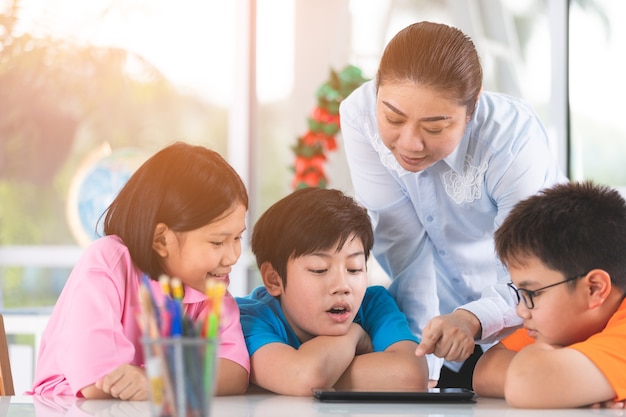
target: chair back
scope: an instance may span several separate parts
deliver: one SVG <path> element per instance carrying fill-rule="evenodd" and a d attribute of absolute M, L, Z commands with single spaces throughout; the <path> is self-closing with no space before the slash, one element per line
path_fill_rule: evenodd
<path fill-rule="evenodd" d="M 2 313 L 0 316 L 0 396 L 8 396 L 15 395 L 12 375 L 11 366 L 9 358 L 9 351 Z"/>

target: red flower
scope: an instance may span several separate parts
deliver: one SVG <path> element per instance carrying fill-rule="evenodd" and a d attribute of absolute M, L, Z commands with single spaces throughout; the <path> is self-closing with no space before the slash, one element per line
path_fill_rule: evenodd
<path fill-rule="evenodd" d="M 309 158 L 297 157 L 295 163 L 295 175 L 292 184 L 292 188 L 301 188 L 305 186 L 316 187 L 322 188 L 326 186 L 327 181 L 324 173 L 323 164 L 327 158 L 323 155 L 319 155 L 315 157 Z"/>
<path fill-rule="evenodd" d="M 334 124 L 339 125 L 339 114 L 333 114 L 323 107 L 318 106 L 313 109 L 311 116 L 314 120 L 324 124 Z"/>
<path fill-rule="evenodd" d="M 301 174 L 305 174 L 312 170 L 323 172 L 323 165 L 326 160 L 326 155 L 321 154 L 311 157 L 312 158 L 298 157 L 296 158 L 294 167 L 295 169 L 296 175 Z"/>
<path fill-rule="evenodd" d="M 337 142 L 334 136 L 326 136 L 326 141 L 325 148 L 329 151 L 333 151 L 337 149 Z"/>
<path fill-rule="evenodd" d="M 333 151 L 337 149 L 337 142 L 334 136 L 338 133 L 340 126 L 340 120 L 338 110 L 340 102 L 365 81 L 359 69 L 353 66 L 348 66 L 339 73 L 331 70 L 330 79 L 316 91 L 317 104 L 307 121 L 309 129 L 303 136 L 298 137 L 296 146 L 291 147 L 296 156 L 293 168 L 294 176 L 291 184 L 293 189 L 307 187 L 314 187 L 325 188 L 327 184 L 327 179 L 325 175 L 324 166 L 326 159 L 325 151 Z"/>
<path fill-rule="evenodd" d="M 325 142 L 324 135 L 310 130 L 301 138 L 303 143 L 304 144 L 308 146 L 313 146 L 319 143 L 321 146 Z"/>
<path fill-rule="evenodd" d="M 319 146 L 324 149 L 320 149 L 323 153 L 323 150 L 332 151 L 337 148 L 337 144 L 334 136 L 319 132 L 308 131 L 304 136 L 300 138 L 302 144 L 310 147 Z"/>

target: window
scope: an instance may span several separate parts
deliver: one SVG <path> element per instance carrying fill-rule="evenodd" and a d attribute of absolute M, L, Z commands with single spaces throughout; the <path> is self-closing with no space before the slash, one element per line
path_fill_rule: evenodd
<path fill-rule="evenodd" d="M 626 172 L 623 168 L 626 151 L 626 126 L 623 122 L 624 118 L 624 97 L 626 97 L 626 80 L 623 73 L 626 66 L 626 27 L 622 21 L 626 14 L 626 3 L 609 0 L 595 0 L 584 2 L 571 2 L 570 10 L 569 45 L 569 86 L 571 129 L 570 147 L 571 176 L 576 180 L 591 179 L 604 184 L 619 187 L 626 187 Z"/>
<path fill-rule="evenodd" d="M 44 2 L 35 0 L 7 0 L 0 3 L 0 13 L 17 19 L 14 26 L 6 19 L 0 28 L 0 115 L 0 202 L 0 308 L 27 308 L 53 305 L 82 247 L 94 237 L 94 223 L 128 176 L 146 157 L 177 139 L 208 146 L 227 157 L 227 131 L 232 81 L 234 6 L 231 2 L 164 1 L 136 0 L 120 2 L 101 0 L 97 1 L 61 0 Z"/>

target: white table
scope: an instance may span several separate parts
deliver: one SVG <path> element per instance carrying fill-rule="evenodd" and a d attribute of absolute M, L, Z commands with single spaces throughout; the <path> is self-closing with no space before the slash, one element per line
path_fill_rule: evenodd
<path fill-rule="evenodd" d="M 405 416 L 434 417 L 459 417 L 466 416 L 489 417 L 525 417 L 556 416 L 569 417 L 592 416 L 626 416 L 625 410 L 593 409 L 526 410 L 509 408 L 503 400 L 484 398 L 478 398 L 476 403 L 452 404 L 426 404 L 396 403 L 392 404 L 350 403 L 322 403 L 309 397 L 296 397 L 261 394 L 253 394 L 244 396 L 216 397 L 212 409 L 212 417 L 372 417 Z M 134 402 L 111 400 L 87 400 L 70 397 L 43 398 L 37 397 L 15 396 L 17 397 L 0 397 L 0 417 L 18 417 L 87 417 L 91 416 L 106 417 L 149 417 L 148 402 Z"/>

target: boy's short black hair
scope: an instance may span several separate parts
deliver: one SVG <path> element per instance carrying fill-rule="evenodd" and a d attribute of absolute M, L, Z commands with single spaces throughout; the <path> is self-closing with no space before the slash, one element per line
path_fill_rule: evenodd
<path fill-rule="evenodd" d="M 559 184 L 547 189 L 518 203 L 495 233 L 495 245 L 498 256 L 505 265 L 523 266 L 523 258 L 528 257 L 536 257 L 549 268 L 561 272 L 567 277 L 585 273 L 596 268 L 605 270 L 611 277 L 612 283 L 622 291 L 626 290 L 626 202 L 619 192 L 609 187 L 595 184 L 590 181 Z"/>
<path fill-rule="evenodd" d="M 286 267 L 289 259 L 296 258 L 321 250 L 327 250 L 338 246 L 340 250 L 347 240 L 352 237 L 361 240 L 367 260 L 373 244 L 373 232 L 370 219 L 365 208 L 357 204 L 355 200 L 338 190 L 310 187 L 296 190 L 273 205 L 263 213 L 254 226 L 251 242 L 251 248 L 256 257 L 258 267 L 269 261 L 286 285 Z"/>

